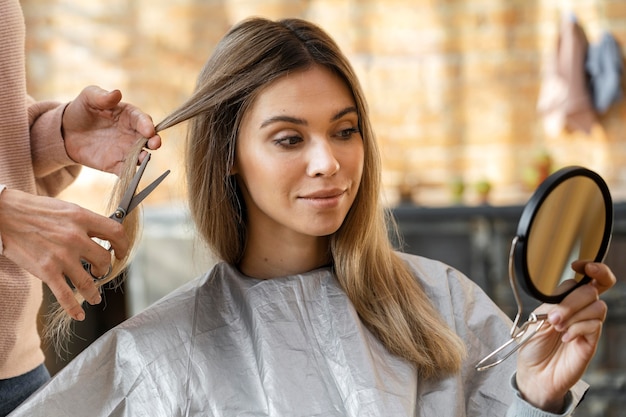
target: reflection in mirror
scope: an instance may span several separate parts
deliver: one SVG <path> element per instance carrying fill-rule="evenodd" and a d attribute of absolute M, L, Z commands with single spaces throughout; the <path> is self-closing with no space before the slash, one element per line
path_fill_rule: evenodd
<path fill-rule="evenodd" d="M 580 259 L 594 260 L 601 245 L 604 234 L 606 219 L 603 194 L 594 181 L 589 177 L 580 176 L 569 178 L 557 186 L 544 201 L 537 213 L 528 233 L 527 260 L 529 278 L 538 292 L 549 296 L 558 295 L 570 287 L 561 285 L 564 280 L 574 278 L 577 283 L 584 277 L 580 274 L 574 274 L 570 266 L 573 261 Z"/>

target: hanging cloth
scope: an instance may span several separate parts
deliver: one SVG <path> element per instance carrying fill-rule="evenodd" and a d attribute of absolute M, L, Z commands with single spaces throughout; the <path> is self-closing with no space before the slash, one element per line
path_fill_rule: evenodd
<path fill-rule="evenodd" d="M 562 20 L 556 49 L 546 67 L 540 90 L 537 107 L 539 112 L 542 116 L 545 129 L 550 136 L 557 136 L 565 129 L 572 131 L 580 130 L 589 133 L 596 119 L 588 84 L 585 66 L 586 56 L 589 44 L 585 32 L 573 15 Z"/>
<path fill-rule="evenodd" d="M 621 79 L 623 70 L 623 66 L 621 50 L 612 34 L 605 30 L 598 43 L 590 45 L 587 55 L 586 64 L 586 68 L 589 75 L 594 108 L 598 113 L 602 114 L 606 112 L 610 106 L 618 101 L 622 98 Z"/>

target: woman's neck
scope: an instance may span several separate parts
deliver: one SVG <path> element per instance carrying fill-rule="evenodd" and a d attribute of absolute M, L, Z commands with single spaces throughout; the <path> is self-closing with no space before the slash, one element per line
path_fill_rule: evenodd
<path fill-rule="evenodd" d="M 297 242 L 290 241 L 274 242 L 261 241 L 250 238 L 238 267 L 245 275 L 259 279 L 268 279 L 307 272 L 328 264 L 331 259 L 329 251 L 329 237 L 308 237 Z"/>

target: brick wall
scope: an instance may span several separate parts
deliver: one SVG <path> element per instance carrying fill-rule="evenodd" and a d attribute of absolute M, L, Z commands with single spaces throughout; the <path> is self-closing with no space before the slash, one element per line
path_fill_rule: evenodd
<path fill-rule="evenodd" d="M 467 185 L 464 200 L 468 205 L 477 202 L 472 185 L 484 178 L 492 183 L 492 204 L 522 203 L 528 196 L 526 177 L 538 154 L 548 150 L 556 167 L 578 163 L 594 169 L 604 175 L 618 199 L 626 188 L 626 102 L 617 104 L 598 120 L 591 133 L 571 132 L 549 138 L 535 109 L 545 63 L 556 47 L 560 18 L 575 13 L 590 42 L 595 43 L 605 29 L 611 32 L 622 45 L 626 45 L 626 3 L 621 0 L 483 0 L 479 1 L 447 0 L 265 0 L 211 1 L 175 0 L 22 0 L 27 23 L 28 72 L 30 93 L 38 98 L 72 99 L 87 83 L 122 89 L 125 99 L 139 105 L 159 120 L 190 94 L 198 71 L 221 36 L 231 24 L 251 14 L 275 18 L 298 15 L 318 23 L 333 35 L 356 66 L 370 103 L 374 125 L 384 151 L 385 185 L 390 204 L 397 200 L 399 186 L 409 186 L 414 200 L 424 204 L 450 204 L 449 182 L 460 176 Z M 163 133 L 165 153 L 156 153 L 150 168 L 156 172 L 172 167 L 173 175 L 151 201 L 169 201 L 183 196 L 181 170 L 177 162 L 181 148 L 182 128 Z M 91 207 L 105 199 L 110 177 L 87 171 L 64 196 Z"/>

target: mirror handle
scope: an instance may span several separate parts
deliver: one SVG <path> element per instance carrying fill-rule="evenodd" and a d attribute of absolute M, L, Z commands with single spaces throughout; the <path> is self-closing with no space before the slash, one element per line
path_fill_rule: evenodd
<path fill-rule="evenodd" d="M 520 320 L 522 313 L 523 308 L 522 301 L 517 288 L 517 284 L 515 275 L 514 262 L 514 255 L 516 251 L 517 245 L 519 241 L 519 235 L 516 235 L 513 239 L 511 244 L 511 248 L 509 254 L 508 268 L 510 285 L 517 305 L 517 312 L 513 324 L 511 328 L 510 333 L 511 338 L 515 337 L 516 330 Z"/>
<path fill-rule="evenodd" d="M 518 309 L 510 331 L 510 339 L 475 365 L 476 371 L 483 371 L 493 367 L 501 363 L 512 355 L 537 333 L 543 326 L 547 319 L 547 315 L 531 313 L 527 321 L 521 327 L 517 327 L 519 323 L 523 308 L 521 298 L 517 289 L 513 264 L 515 250 L 519 240 L 519 236 L 515 236 L 512 242 L 509 257 L 509 278 L 511 286 Z M 505 355 L 491 363 L 484 364 L 506 349 L 512 344 L 520 340 L 522 340 L 510 349 Z M 538 324 L 526 338 L 521 339 L 528 329 L 531 324 Z"/>
<path fill-rule="evenodd" d="M 478 371 L 483 371 L 493 367 L 501 363 L 512 355 L 532 338 L 543 326 L 546 322 L 547 318 L 547 314 L 539 314 L 531 313 L 527 321 L 512 335 L 510 339 L 494 351 L 481 360 L 474 368 Z M 493 362 L 484 364 L 489 360 L 511 345 L 519 340 L 522 339 L 503 356 Z M 521 339 L 526 333 L 532 324 L 536 324 L 536 326 L 525 338 Z"/>

